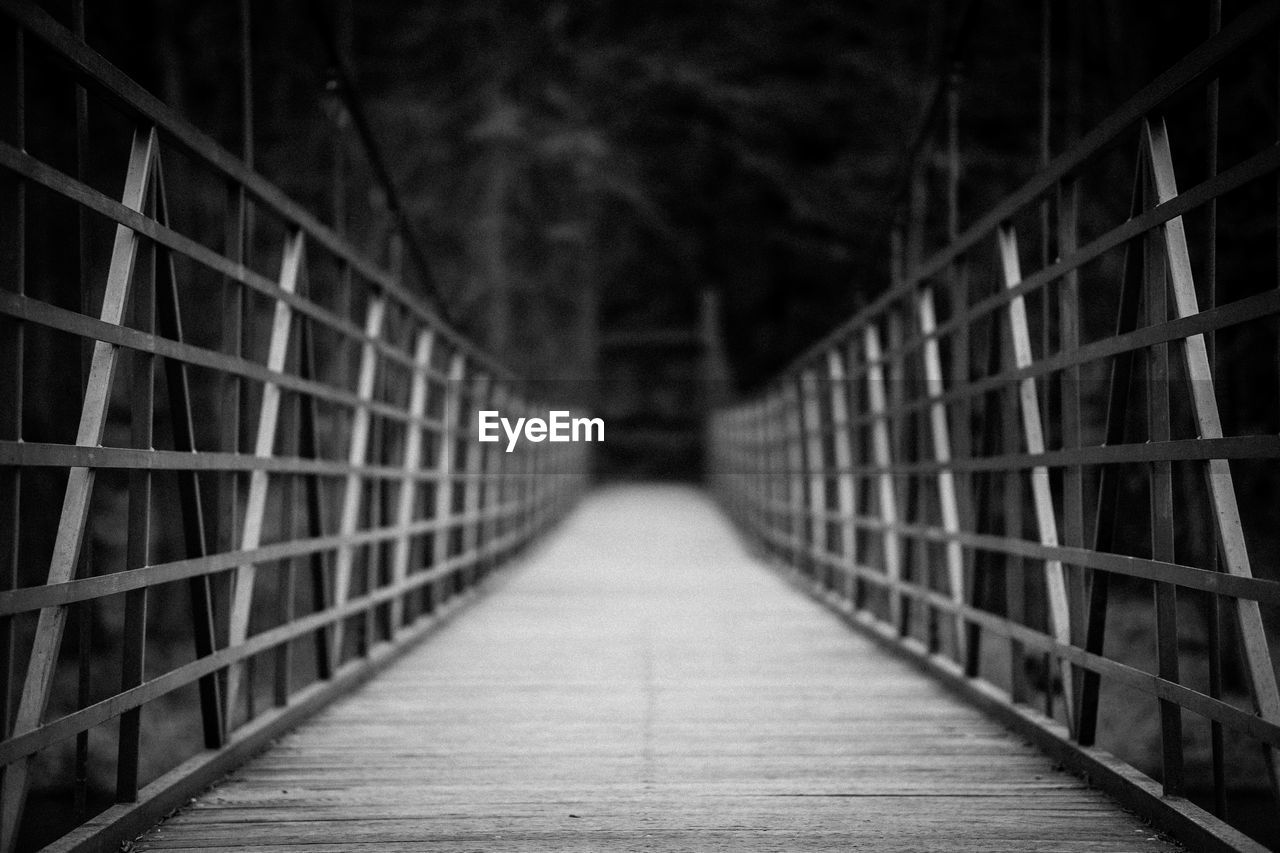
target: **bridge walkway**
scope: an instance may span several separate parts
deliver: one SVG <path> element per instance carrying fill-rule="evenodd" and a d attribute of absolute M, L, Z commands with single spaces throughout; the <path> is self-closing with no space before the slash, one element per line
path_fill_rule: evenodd
<path fill-rule="evenodd" d="M 1155 851 L 1175 849 L 1133 816 L 903 662 L 882 653 L 753 557 L 708 498 L 690 488 L 630 485 L 597 491 L 520 567 L 490 582 L 500 585 L 374 681 L 329 708 L 139 840 L 136 850 L 227 849 L 333 851 L 360 850 L 1023 850 Z"/>

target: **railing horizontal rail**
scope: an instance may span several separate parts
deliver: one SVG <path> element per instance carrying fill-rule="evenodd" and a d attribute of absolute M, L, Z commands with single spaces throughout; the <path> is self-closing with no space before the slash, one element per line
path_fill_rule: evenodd
<path fill-rule="evenodd" d="M 405 527 L 387 527 L 363 530 L 349 536 L 327 536 L 276 543 L 245 551 L 237 551 L 197 558 L 155 564 L 87 578 L 81 578 L 56 584 L 20 588 L 0 592 L 0 615 L 13 615 L 43 608 L 93 600 L 130 591 L 204 576 L 232 569 L 249 562 L 263 564 L 329 552 L 341 546 L 359 547 L 389 543 L 406 535 L 420 535 L 483 521 L 492 521 L 514 514 L 514 509 L 503 513 L 462 515 L 439 519 L 423 519 Z"/>
<path fill-rule="evenodd" d="M 1059 468 L 1071 466 L 1140 463 L 1163 461 L 1250 460 L 1276 459 L 1280 454 L 1280 436 L 1266 435 L 1249 435 L 1209 439 L 1182 439 L 1111 445 L 1088 446 L 1070 449 L 1048 450 L 1040 454 L 1016 453 L 950 460 L 943 462 L 925 460 L 893 463 L 882 466 L 854 465 L 824 469 L 828 475 L 883 473 L 895 475 L 919 475 L 947 470 L 968 473 L 1028 470 L 1036 467 Z M 833 433 L 825 430 L 815 430 L 805 434 L 829 437 Z"/>
<path fill-rule="evenodd" d="M 967 620 L 1005 639 L 1015 639 L 1037 650 L 1065 658 L 1081 668 L 1114 678 L 1117 682 L 1153 697 L 1174 700 L 1204 717 L 1218 721 L 1259 741 L 1280 747 L 1280 726 L 1229 704 L 1132 666 L 1061 643 L 1047 633 L 1010 621 L 970 605 L 955 602 L 945 595 L 909 580 L 895 580 L 880 574 L 872 565 L 850 565 L 839 556 L 811 550 L 808 555 L 836 571 L 848 574 L 888 591 L 907 594 L 943 612 L 961 615 Z M 780 544 L 794 545 L 784 539 Z"/>
<path fill-rule="evenodd" d="M 857 528 L 884 533 L 889 532 L 936 543 L 956 542 L 975 550 L 1043 560 L 1058 560 L 1080 566 L 1149 581 L 1170 581 L 1187 588 L 1280 606 L 1280 582 L 1258 578 L 1243 577 L 1177 564 L 1119 554 L 1113 554 L 1059 546 L 1048 546 L 1028 540 L 966 532 L 950 533 L 939 528 L 907 523 L 888 524 L 876 517 L 855 516 L 850 520 Z M 831 521 L 849 521 L 845 516 L 834 516 Z"/>
<path fill-rule="evenodd" d="M 0 166 L 9 167 L 22 176 L 58 192 L 62 196 L 138 233 L 231 280 L 244 285 L 256 293 L 288 305 L 290 309 L 342 335 L 346 340 L 374 346 L 383 357 L 404 367 L 413 368 L 413 359 L 385 341 L 367 334 L 356 324 L 302 296 L 282 290 L 276 282 L 133 210 L 22 152 L 0 142 Z"/>
<path fill-rule="evenodd" d="M 115 718 L 130 709 L 138 707 L 235 663 L 313 633 L 344 619 L 361 614 L 378 604 L 385 604 L 400 596 L 441 580 L 466 568 L 472 559 L 468 557 L 453 559 L 413 576 L 397 587 L 380 589 L 350 599 L 340 606 L 298 618 L 291 623 L 262 631 L 238 646 L 226 648 L 172 670 L 159 677 L 0 743 L 0 763 L 7 764 Z M 479 553 L 482 558 L 498 555 L 515 543 L 515 534 L 509 534 L 485 545 Z"/>

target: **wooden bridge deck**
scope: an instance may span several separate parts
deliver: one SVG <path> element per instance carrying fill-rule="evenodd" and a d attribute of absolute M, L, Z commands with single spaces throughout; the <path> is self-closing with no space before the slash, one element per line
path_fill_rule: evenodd
<path fill-rule="evenodd" d="M 697 491 L 673 487 L 618 487 L 592 495 L 548 542 L 494 592 L 363 689 L 336 704 L 140 840 L 137 849 L 378 850 L 1037 850 L 1146 851 L 1173 849 L 1146 826 L 902 662 L 886 656 L 750 556 L 715 508 Z"/>

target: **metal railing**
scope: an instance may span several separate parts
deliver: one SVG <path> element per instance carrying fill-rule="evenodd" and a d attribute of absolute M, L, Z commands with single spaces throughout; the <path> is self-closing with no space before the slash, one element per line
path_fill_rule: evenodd
<path fill-rule="evenodd" d="M 0 537 L 0 766 L 0 850 L 18 845 L 33 774 L 77 800 L 57 849 L 115 849 L 313 710 L 369 676 L 442 619 L 485 574 L 517 553 L 564 512 L 585 480 L 583 445 L 522 442 L 515 452 L 477 443 L 465 413 L 487 406 L 518 414 L 533 411 L 528 389 L 442 321 L 402 279 L 397 236 L 388 237 L 387 264 L 376 263 L 107 62 L 71 31 L 29 2 L 0 3 L 4 69 L 0 119 Z M 50 67 L 73 80 L 78 101 L 98 110 L 93 145 L 107 157 L 111 129 L 129 130 L 119 194 L 99 190 L 27 146 L 28 90 Z M 178 222 L 171 200 L 209 191 L 229 199 L 217 228 Z M 79 251 L 89 285 L 76 306 L 53 276 L 33 282 L 31 270 L 57 271 L 60 256 Z M 104 776 L 114 778 L 105 809 L 85 803 Z M 110 248 L 93 264 L 95 238 Z"/>
<path fill-rule="evenodd" d="M 898 271 L 888 291 L 801 357 L 754 399 L 717 413 L 708 424 L 713 488 L 749 538 L 846 618 L 1034 738 L 1053 754 L 1199 849 L 1261 848 L 1223 819 L 1228 773 L 1250 773 L 1259 790 L 1279 790 L 1280 702 L 1271 650 L 1279 635 L 1274 512 L 1280 453 L 1275 406 L 1263 407 L 1267 428 L 1220 411 L 1221 380 L 1243 370 L 1274 379 L 1274 332 L 1280 299 L 1274 280 L 1274 239 L 1261 247 L 1235 240 L 1215 259 L 1216 200 L 1274 198 L 1280 155 L 1274 133 L 1233 136 L 1230 165 L 1216 169 L 1217 117 L 1213 114 L 1214 169 L 1176 165 L 1168 128 L 1203 120 L 1193 101 L 1234 61 L 1275 51 L 1277 4 L 1253 5 L 1163 74 L 992 210 L 927 258 Z M 1095 747 L 1101 722 L 1117 728 L 1148 712 L 1157 720 L 1160 758 L 1144 774 Z M 1252 743 L 1253 771 L 1228 765 L 1223 743 Z M 1133 187 L 1128 216 L 1113 217 L 1119 172 Z M 1190 779 L 1209 777 L 1208 807 L 1187 800 Z M 1189 758 L 1189 736 L 1199 731 L 1210 748 Z M 1177 173 L 1201 177 L 1190 189 L 1179 189 Z M 1230 249 L 1257 254 L 1230 266 Z M 1225 271 L 1207 298 L 1203 283 Z M 1275 397 L 1274 380 L 1256 393 Z"/>

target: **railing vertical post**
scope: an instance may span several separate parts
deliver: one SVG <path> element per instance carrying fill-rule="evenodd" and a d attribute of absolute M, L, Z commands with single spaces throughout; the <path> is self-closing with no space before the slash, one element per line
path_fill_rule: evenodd
<path fill-rule="evenodd" d="M 520 452 L 524 453 L 524 506 L 521 519 L 522 540 L 527 543 L 534 537 L 538 517 L 537 510 L 543 485 L 540 475 L 540 460 L 536 451 L 538 446 L 523 441 L 520 446 Z M 532 409 L 527 401 L 522 400 L 516 414 L 520 416 L 532 415 Z"/>
<path fill-rule="evenodd" d="M 730 480 L 729 485 L 738 491 L 741 516 L 741 528 L 748 538 L 754 539 L 758 505 L 756 494 L 759 472 L 758 468 L 757 423 L 759 400 L 754 400 L 742 406 L 738 427 L 737 438 L 739 442 L 738 464 L 728 476 L 737 477 L 736 482 Z"/>
<path fill-rule="evenodd" d="M 455 351 L 450 358 L 445 387 L 445 393 L 436 469 L 438 478 L 435 491 L 435 516 L 436 526 L 433 538 L 432 570 L 440 573 L 449 561 L 454 518 L 453 511 L 458 475 L 455 457 L 457 447 L 461 404 L 461 387 L 465 377 L 466 364 L 464 354 Z M 432 582 L 431 603 L 433 607 L 442 604 L 445 598 L 444 591 L 452 589 L 452 580 L 439 577 Z"/>
<path fill-rule="evenodd" d="M 1016 435 L 1016 424 L 1011 421 L 1012 407 L 1003 406 L 1003 402 L 1010 389 L 997 388 L 983 394 L 979 404 L 980 418 L 973 419 L 973 406 L 966 395 L 966 430 L 973 430 L 979 422 L 982 426 L 977 454 L 980 459 L 997 455 L 1001 447 L 1012 445 L 1015 440 L 1006 437 Z M 1002 526 L 1006 508 L 998 498 L 1004 497 L 1006 484 L 1016 490 L 1019 472 L 988 471 L 968 478 L 972 488 L 966 491 L 975 506 L 967 515 L 972 530 L 978 533 L 991 533 L 993 526 Z M 1007 591 L 1005 602 L 997 601 L 997 571 L 1006 582 L 1014 572 L 1010 565 L 1016 556 L 974 549 L 971 560 L 972 580 L 970 599 L 976 608 L 1002 612 L 1010 618 Z M 988 334 L 973 335 L 973 317 L 966 317 L 964 361 L 972 361 L 973 372 L 990 377 L 1000 373 L 1002 351 L 1001 324 L 995 316 L 988 321 Z M 977 622 L 969 622 L 967 642 L 968 656 L 963 669 L 969 677 L 978 676 L 982 667 L 983 633 Z M 1010 696 L 1018 695 L 1018 684 L 1010 680 Z M 982 351 L 969 354 L 969 348 L 982 344 Z M 969 368 L 967 364 L 962 375 L 967 385 L 969 379 Z M 1011 660 L 1017 658 L 1015 645 L 1009 647 Z M 969 454 L 973 453 L 972 442 L 967 440 Z"/>
<path fill-rule="evenodd" d="M 850 606 L 859 601 L 862 583 L 859 572 L 856 517 L 858 513 L 857 494 L 854 478 L 849 409 L 849 382 L 841 347 L 833 346 L 827 353 L 827 377 L 830 397 L 833 458 L 836 477 L 836 492 L 840 541 L 840 559 L 844 575 L 841 593 Z"/>
<path fill-rule="evenodd" d="M 126 567 L 135 568 L 149 565 L 152 478 L 149 470 L 129 471 L 126 543 Z M 125 594 L 124 622 L 122 627 L 121 692 L 140 684 L 144 678 L 148 589 L 143 587 Z M 153 450 L 155 358 L 150 352 L 133 352 L 130 385 L 131 446 L 137 448 Z M 137 799 L 141 741 L 141 708 L 134 708 L 120 715 L 117 760 L 116 802 L 132 802 Z M 132 307 L 135 328 L 146 334 L 155 329 L 155 302 L 157 253 L 153 243 L 143 253 L 143 274 L 134 287 Z M 153 181 L 149 194 L 154 207 L 156 191 Z"/>
<path fill-rule="evenodd" d="M 362 472 L 360 489 L 365 496 L 361 505 L 365 529 L 380 529 L 386 526 L 390 517 L 386 502 L 386 479 L 381 477 L 365 477 Z M 381 584 L 383 574 L 389 567 L 389 547 L 392 543 L 384 539 L 361 547 L 357 553 L 363 553 L 363 559 L 359 560 L 362 581 L 359 585 L 365 596 L 372 595 Z M 387 418 L 370 411 L 367 451 L 360 466 L 386 464 L 390 453 Z M 359 641 L 360 653 L 367 656 L 379 639 L 379 617 L 387 613 L 389 606 L 371 604 L 361 608 Z M 387 399 L 388 370 L 376 368 L 379 359 L 375 350 L 375 375 L 368 403 L 383 402 Z M 377 337 L 379 343 L 391 343 L 389 332 L 383 330 L 389 325 L 385 319 Z M 387 638 L 391 634 L 388 623 Z"/>
<path fill-rule="evenodd" d="M 481 575 L 487 574 L 506 550 L 504 543 L 504 512 L 508 480 L 510 475 L 512 462 L 500 441 L 487 446 L 487 455 L 484 498 L 482 508 L 481 548 L 485 556 Z M 494 388 L 491 400 L 493 409 L 502 412 L 507 410 L 510 399 L 510 388 L 507 382 L 497 382 Z"/>
<path fill-rule="evenodd" d="M 1024 626 L 1027 622 L 1027 607 L 1026 560 L 1012 552 L 1004 555 L 1004 611 L 1007 619 Z M 1012 539 L 1022 539 L 1024 530 L 1022 469 L 1012 468 L 1002 478 L 1002 536 Z M 1019 416 L 1019 388 L 1010 384 L 997 396 L 1000 409 L 1001 452 L 1009 456 L 1019 451 L 1021 444 L 1021 428 Z M 1009 637 L 1009 669 L 1010 699 L 1016 703 L 1026 702 L 1029 694 L 1027 679 L 1025 647 L 1019 639 Z M 1013 359 L 1006 354 L 1012 351 L 1012 331 L 1008 324 L 992 323 L 992 346 L 1001 357 L 997 365 L 1002 366 Z"/>
<path fill-rule="evenodd" d="M 315 459 L 320 457 L 317 404 L 314 396 L 305 395 L 300 399 L 298 447 L 300 458 Z M 306 500 L 307 536 L 317 538 L 324 534 L 326 513 L 323 489 L 318 474 L 308 474 L 304 478 Z M 312 607 L 316 613 L 328 608 L 331 599 L 329 576 L 325 551 L 315 551 L 308 558 Z M 314 638 L 317 678 L 328 680 L 339 662 L 332 644 L 333 629 L 329 626 L 322 626 L 315 631 Z M 299 320 L 300 355 L 299 372 L 301 379 L 308 380 L 316 378 L 316 358 L 311 322 L 304 317 Z"/>
<path fill-rule="evenodd" d="M 945 404 L 940 399 L 944 391 L 942 363 L 937 334 L 937 324 L 932 287 L 926 286 L 919 291 L 917 304 L 921 333 L 924 338 L 922 350 L 927 394 L 930 399 L 930 421 L 934 460 L 938 464 L 937 485 L 943 530 L 947 536 L 944 548 L 950 596 L 957 607 L 964 606 L 965 600 L 964 553 L 958 538 L 961 531 L 958 499 L 954 473 L 951 468 L 951 433 Z M 963 662 L 967 657 L 967 634 L 963 614 L 957 610 L 953 618 L 956 638 L 956 660 Z"/>
<path fill-rule="evenodd" d="M 888 580 L 888 598 L 889 620 L 895 631 L 902 632 L 903 626 L 901 575 L 901 558 L 897 492 L 892 467 L 893 458 L 886 412 L 886 398 L 884 360 L 878 326 L 873 321 L 864 328 L 864 342 L 867 391 L 872 420 L 872 432 L 874 463 L 878 479 L 879 521 L 882 531 L 882 550 L 885 570 Z"/>
<path fill-rule="evenodd" d="M 762 458 L 762 472 L 760 476 L 764 491 L 760 499 L 763 515 L 763 523 L 760 527 L 760 543 L 768 555 L 777 556 L 777 549 L 774 544 L 777 522 L 778 469 L 777 460 L 777 408 L 772 389 L 765 388 L 760 405 L 762 440 L 759 451 Z"/>
<path fill-rule="evenodd" d="M 530 537 L 535 537 L 544 526 L 547 514 L 547 500 L 552 484 L 548 474 L 548 462 L 546 454 L 546 446 L 541 443 L 529 443 L 531 457 L 534 474 L 532 479 L 533 491 L 533 497 L 530 510 L 531 520 Z M 527 414 L 534 414 L 531 405 Z"/>
<path fill-rule="evenodd" d="M 810 555 L 814 582 L 820 588 L 826 591 L 831 585 L 827 560 L 830 556 L 830 550 L 827 546 L 826 466 L 824 450 L 825 438 L 816 368 L 809 368 L 801 373 L 800 384 L 805 457 L 808 491 L 808 551 Z"/>
<path fill-rule="evenodd" d="M 236 568 L 229 619 L 228 646 L 233 648 L 243 643 L 247 637 L 252 609 L 256 564 L 247 563 Z M 268 471 L 258 467 L 251 472 L 240 545 L 242 552 L 257 549 L 261 542 L 265 517 L 268 486 Z M 281 395 L 279 384 L 269 381 L 264 383 L 253 455 L 260 460 L 273 457 Z M 291 326 L 292 314 L 287 302 L 276 299 L 268 349 L 267 368 L 274 373 L 281 373 L 285 365 Z M 279 286 L 284 293 L 291 294 L 296 291 L 302 274 L 304 237 L 297 231 L 287 240 L 283 254 Z M 225 718 L 229 727 L 237 710 L 247 660 L 231 665 L 228 675 Z M 248 695 L 254 689 L 251 683 L 245 691 Z"/>
<path fill-rule="evenodd" d="M 514 450 L 508 455 L 504 446 L 499 443 L 497 452 L 502 452 L 505 457 L 501 464 L 501 482 L 498 504 L 498 511 L 495 534 L 503 543 L 504 553 L 516 553 L 520 547 L 517 526 L 519 508 L 520 480 L 523 470 L 523 458 Z M 518 404 L 517 393 L 512 384 L 507 383 L 505 393 L 505 405 L 509 408 Z"/>
<path fill-rule="evenodd" d="M 238 7 L 239 65 L 241 136 L 240 155 L 246 166 L 252 170 L 255 161 L 251 0 L 240 0 Z M 225 199 L 229 210 L 225 231 L 225 255 L 245 268 L 251 264 L 255 224 L 253 203 L 245 187 L 237 181 L 228 180 Z M 244 353 L 250 306 L 243 283 L 225 277 L 222 318 L 224 346 L 236 358 Z M 219 478 L 219 523 L 216 533 L 227 551 L 238 546 L 240 512 L 239 475 L 234 471 Z M 222 419 L 222 447 L 229 452 L 240 453 L 242 407 L 247 394 L 248 380 L 241 376 L 226 376 L 222 392 L 228 406 Z"/>
<path fill-rule="evenodd" d="M 526 538 L 531 540 L 535 535 L 540 521 L 542 497 L 547 485 L 543 476 L 544 467 L 539 445 L 524 442 L 528 453 L 529 477 L 528 481 L 529 493 L 526 526 Z M 521 414 L 528 415 L 533 415 L 532 405 L 526 405 Z"/>
<path fill-rule="evenodd" d="M 951 383 L 953 388 L 965 388 L 970 382 L 970 351 L 969 286 L 968 265 L 963 255 L 947 266 L 947 279 L 952 318 L 960 318 L 960 323 L 951 336 Z M 959 141 L 960 91 L 963 80 L 963 65 L 957 58 L 951 66 L 947 89 L 947 233 L 949 242 L 955 242 L 959 235 L 960 146 Z M 972 397 L 965 393 L 952 405 L 957 429 L 952 436 L 952 450 L 957 458 L 966 459 L 971 456 L 971 428 Z M 975 514 L 970 507 L 972 492 L 971 474 L 958 471 L 954 476 L 955 490 L 959 492 L 957 525 L 962 529 L 975 529 Z M 976 636 L 976 630 L 959 618 L 963 636 L 957 638 L 958 659 L 968 670 L 970 660 L 977 660 L 969 649 L 971 635 Z M 971 580 L 958 591 L 952 589 L 953 599 L 957 594 L 961 603 L 972 599 L 976 584 L 976 569 L 969 572 Z M 960 575 L 963 583 L 966 565 L 976 563 L 961 549 Z"/>
<path fill-rule="evenodd" d="M 769 397 L 763 394 L 754 408 L 755 464 L 754 496 L 755 506 L 755 534 L 758 546 L 767 554 L 769 550 L 768 534 L 770 529 L 771 509 L 769 505 L 771 494 L 770 424 L 769 420 L 770 414 Z"/>
<path fill-rule="evenodd" d="M 1050 630 L 1058 642 L 1068 646 L 1071 642 L 1071 622 L 1064 570 L 1060 560 L 1046 559 L 1043 564 L 1049 604 Z M 1031 472 L 1032 496 L 1041 545 L 1058 547 L 1057 523 L 1046 465 L 1033 465 Z M 1044 454 L 1046 448 L 1035 378 L 1028 377 L 1020 381 L 1019 385 L 1024 439 L 1028 453 L 1037 456 Z M 1015 366 L 1021 369 L 1032 365 L 1033 359 L 1024 298 L 1019 294 L 1010 301 L 1008 310 Z M 1014 288 L 1022 281 L 1016 236 L 1012 226 L 999 227 L 997 235 L 1006 288 Z M 1075 711 L 1070 667 L 1059 659 L 1064 699 L 1064 709 L 1069 720 L 1073 718 Z M 1046 692 L 1051 697 L 1053 689 L 1051 673 L 1046 673 Z"/>
<path fill-rule="evenodd" d="M 886 329 L 881 358 L 887 375 L 884 384 L 886 395 L 886 405 L 882 413 L 890 441 L 889 466 L 906 461 L 908 452 L 910 417 L 904 410 L 907 394 L 906 364 L 903 355 L 906 333 L 900 308 L 895 303 L 886 311 Z M 894 524 L 898 524 L 910 516 L 912 494 L 915 478 L 911 475 L 899 475 L 890 468 L 886 470 L 893 490 L 898 514 Z M 895 628 L 901 636 L 909 636 L 912 628 L 911 620 L 917 612 L 915 598 L 904 588 L 899 588 L 899 620 Z M 899 553 L 898 580 L 912 581 L 910 558 L 915 541 L 899 532 L 895 536 Z M 908 269 L 916 264 L 923 249 L 922 243 L 914 255 L 909 248 L 904 261 Z M 923 231 L 923 217 L 917 231 Z"/>
<path fill-rule="evenodd" d="M 414 518 L 419 491 L 417 478 L 421 468 L 423 431 L 421 422 L 426 412 L 429 386 L 428 375 L 435 335 L 432 329 L 426 328 L 417 332 L 415 340 L 410 392 L 407 416 L 402 467 L 404 472 L 399 489 L 396 522 L 399 533 L 395 541 L 392 565 L 392 587 L 400 591 L 406 582 L 410 568 L 413 540 L 409 530 Z M 391 605 L 391 630 L 393 635 L 403 627 L 405 596 L 398 592 Z"/>
<path fill-rule="evenodd" d="M 1246 668 L 1256 709 L 1262 718 L 1280 722 L 1280 693 L 1258 601 L 1238 598 L 1236 602 Z M 1253 577 L 1229 461 L 1224 459 L 1210 459 L 1205 467 L 1223 561 L 1228 572 L 1239 577 Z M 1205 439 L 1220 438 L 1223 434 L 1215 387 L 1203 334 L 1195 334 L 1183 339 L 1182 354 L 1199 436 Z M 1181 215 L 1166 222 L 1163 231 L 1168 273 L 1177 319 L 1188 318 L 1200 313 L 1183 221 Z M 1178 195 L 1168 135 L 1164 121 L 1143 124 L 1156 203 L 1165 203 Z M 1274 796 L 1280 803 L 1280 757 L 1274 747 L 1263 747 Z"/>
<path fill-rule="evenodd" d="M 509 492 L 511 505 L 506 517 L 506 523 L 516 549 L 523 549 L 525 544 L 527 509 L 529 496 L 528 479 L 530 471 L 529 460 L 523 442 L 514 448 L 509 466 L 511 473 Z M 514 389 L 507 404 L 512 413 L 518 417 L 523 411 L 524 403 L 518 388 Z"/>

